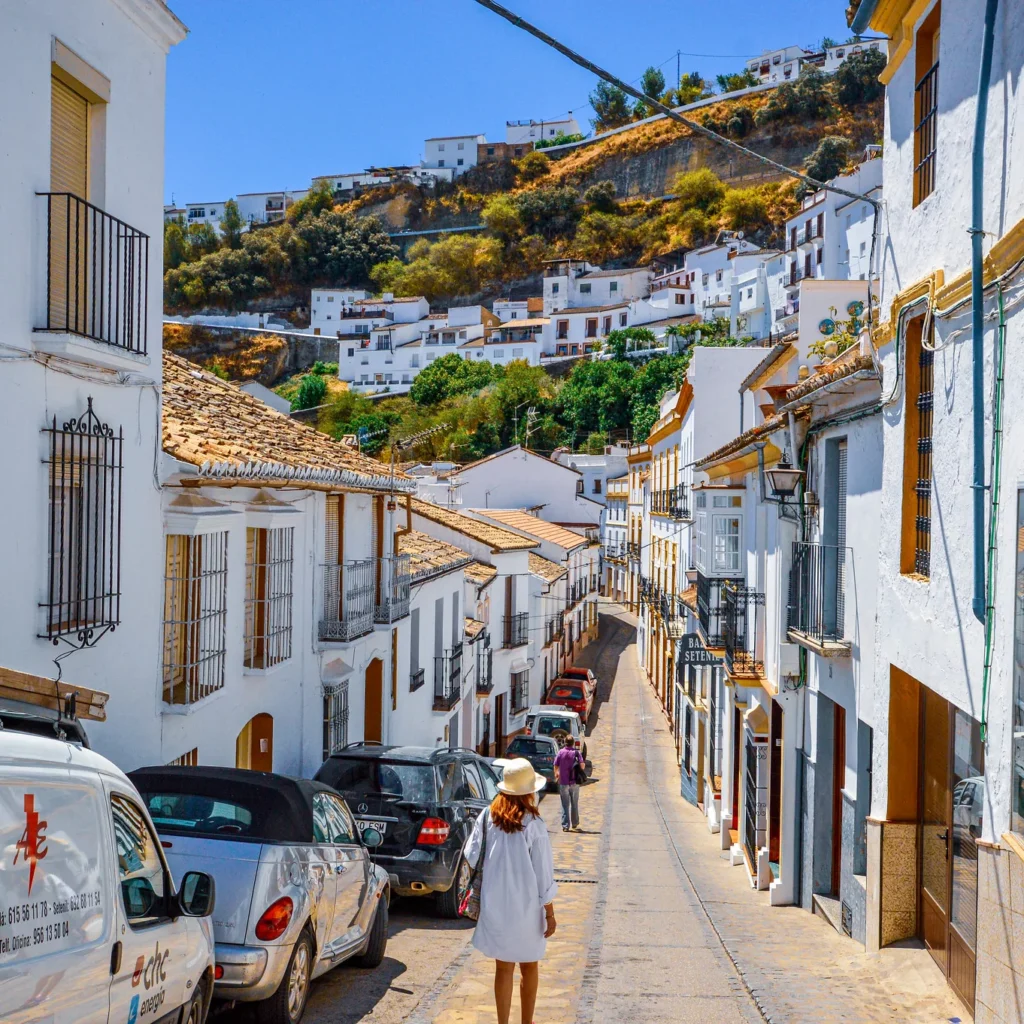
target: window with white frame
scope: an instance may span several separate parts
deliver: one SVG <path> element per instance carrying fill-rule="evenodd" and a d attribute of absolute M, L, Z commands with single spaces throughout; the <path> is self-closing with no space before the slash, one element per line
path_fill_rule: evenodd
<path fill-rule="evenodd" d="M 224 686 L 226 651 L 227 569 L 228 533 L 224 531 L 193 536 L 173 534 L 166 537 L 164 593 L 163 698 L 169 704 L 187 705 L 202 699 Z"/>
<path fill-rule="evenodd" d="M 292 634 L 292 596 L 294 527 L 273 529 L 247 528 L 244 651 L 244 665 L 248 668 L 265 669 L 291 658 Z"/>
<path fill-rule="evenodd" d="M 729 573 L 738 573 L 740 569 L 740 552 L 741 516 L 714 514 L 712 518 L 712 568 L 714 572 Z"/>

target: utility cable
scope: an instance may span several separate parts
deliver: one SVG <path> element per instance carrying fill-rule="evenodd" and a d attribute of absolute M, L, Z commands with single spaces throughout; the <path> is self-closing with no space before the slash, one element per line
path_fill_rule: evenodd
<path fill-rule="evenodd" d="M 793 168 L 789 167 L 715 132 L 701 124 L 685 117 L 672 108 L 646 95 L 602 68 L 493 0 L 474 0 L 479 4 L 561 53 L 577 65 L 589 71 L 668 118 L 682 124 L 695 133 L 773 168 L 789 176 L 805 182 L 818 190 L 827 190 L 845 197 L 870 203 L 877 212 L 881 205 L 879 201 L 869 196 L 847 190 L 833 184 L 821 181 Z"/>

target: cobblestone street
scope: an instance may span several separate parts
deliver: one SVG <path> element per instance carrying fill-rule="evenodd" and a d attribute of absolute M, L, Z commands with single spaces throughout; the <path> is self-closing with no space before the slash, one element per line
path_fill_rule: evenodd
<path fill-rule="evenodd" d="M 557 800 L 549 797 L 541 804 L 555 851 L 558 928 L 542 967 L 537 1024 L 601 1024 L 624 1021 L 800 1024 L 902 1022 L 928 1024 L 970 1019 L 921 948 L 899 948 L 871 956 L 802 909 L 769 907 L 766 893 L 752 892 L 742 867 L 730 867 L 699 811 L 679 796 L 678 772 L 668 723 L 637 666 L 632 619 L 615 605 L 605 605 L 600 638 L 580 659 L 596 671 L 601 685 L 589 743 L 594 776 L 581 795 L 582 832 L 565 834 L 559 830 Z M 356 1021 L 462 1024 L 493 1021 L 492 964 L 472 950 L 470 926 L 431 917 L 430 906 L 407 900 L 395 902 L 387 959 L 375 972 L 342 966 L 315 983 L 305 1019 L 312 1024 L 345 1024 Z M 512 1021 L 520 1020 L 514 1003 Z"/>

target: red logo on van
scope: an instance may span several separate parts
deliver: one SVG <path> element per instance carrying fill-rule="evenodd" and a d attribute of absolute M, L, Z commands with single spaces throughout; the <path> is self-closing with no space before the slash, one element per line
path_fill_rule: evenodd
<path fill-rule="evenodd" d="M 34 794 L 24 794 L 24 808 L 26 819 L 25 828 L 21 838 L 16 845 L 16 851 L 13 864 L 17 865 L 19 856 L 29 864 L 28 892 L 30 896 L 37 864 L 47 855 L 48 851 L 46 844 L 47 840 L 45 833 L 48 823 L 44 820 L 40 820 L 39 814 L 34 808 Z"/>

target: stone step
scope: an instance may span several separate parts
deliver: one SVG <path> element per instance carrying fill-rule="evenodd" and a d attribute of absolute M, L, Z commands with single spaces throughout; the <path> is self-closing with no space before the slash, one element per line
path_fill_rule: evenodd
<path fill-rule="evenodd" d="M 829 895 L 819 894 L 814 894 L 812 898 L 813 913 L 829 922 L 837 933 L 842 934 L 842 908 L 840 899 Z"/>

